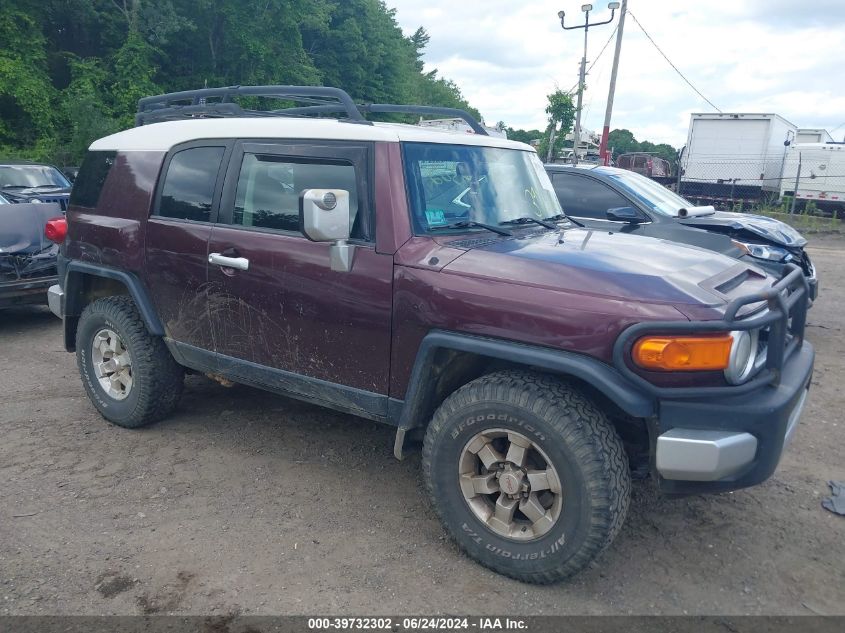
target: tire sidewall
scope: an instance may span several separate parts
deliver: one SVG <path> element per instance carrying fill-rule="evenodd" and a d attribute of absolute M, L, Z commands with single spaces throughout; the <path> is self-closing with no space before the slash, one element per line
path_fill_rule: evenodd
<path fill-rule="evenodd" d="M 136 361 L 135 342 L 127 335 L 127 330 L 118 318 L 98 311 L 93 311 L 80 321 L 77 337 L 77 357 L 80 373 L 87 393 L 98 410 L 106 417 L 117 424 L 131 417 L 138 404 L 143 376 L 139 374 Z M 117 400 L 108 395 L 99 383 L 94 371 L 92 355 L 92 347 L 94 336 L 104 328 L 111 329 L 120 337 L 132 360 L 132 371 L 133 383 L 129 394 L 124 400 Z"/>
<path fill-rule="evenodd" d="M 560 431 L 539 416 L 524 408 L 504 403 L 488 403 L 478 402 L 462 408 L 451 415 L 449 423 L 443 425 L 432 443 L 430 480 L 431 490 L 445 524 L 470 555 L 495 567 L 516 572 L 539 572 L 556 570 L 580 552 L 590 532 L 591 518 L 590 495 L 584 474 L 574 454 L 567 445 Z M 526 542 L 515 541 L 496 534 L 472 512 L 461 491 L 459 481 L 459 460 L 463 449 L 477 433 L 497 428 L 519 432 L 540 446 L 557 472 L 563 493 L 563 505 L 560 516 L 551 530 L 538 539 Z"/>

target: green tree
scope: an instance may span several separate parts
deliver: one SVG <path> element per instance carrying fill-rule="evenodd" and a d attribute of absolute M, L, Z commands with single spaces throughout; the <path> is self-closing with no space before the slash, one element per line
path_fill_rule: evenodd
<path fill-rule="evenodd" d="M 575 108 L 570 95 L 560 90 L 548 95 L 548 102 L 545 111 L 548 116 L 548 125 L 542 137 L 538 150 L 541 159 L 554 161 L 559 156 L 565 137 L 572 129 L 575 116 Z M 554 134 L 554 144 L 550 157 L 549 144 L 553 132 Z"/>
<path fill-rule="evenodd" d="M 509 139 L 528 144 L 533 141 L 541 139 L 543 132 L 537 129 L 530 130 L 516 129 L 507 126 L 505 129 Z"/>
<path fill-rule="evenodd" d="M 477 116 L 456 84 L 433 69 L 425 69 L 424 54 L 430 38 L 423 26 L 407 38 L 396 21 L 395 12 L 378 0 L 123 0 L 0 0 L 0 148 L 4 153 L 77 162 L 92 139 L 133 123 L 138 98 L 146 95 L 209 86 L 263 84 L 331 85 L 343 88 L 359 101 L 427 104 L 467 109 Z M 258 99 L 242 99 L 242 104 L 253 107 L 265 107 Z M 413 121 L 416 117 L 390 116 L 394 120 Z"/>
<path fill-rule="evenodd" d="M 4 0 L 0 0 L 0 57 L 0 145 L 4 148 L 26 148 L 37 153 L 48 151 L 54 144 L 55 125 L 54 106 L 58 95 L 50 80 L 47 63 L 46 40 L 36 20 L 21 8 L 30 5 Z"/>

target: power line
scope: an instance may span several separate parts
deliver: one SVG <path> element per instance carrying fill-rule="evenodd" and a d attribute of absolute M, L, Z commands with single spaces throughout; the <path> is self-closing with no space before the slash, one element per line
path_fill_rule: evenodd
<path fill-rule="evenodd" d="M 596 57 L 590 65 L 584 74 L 588 74 L 599 60 L 599 59 L 606 49 L 612 40 L 617 31 L 618 27 L 618 23 L 616 24 L 610 36 Z M 578 81 L 573 86 L 566 94 L 571 94 L 575 92 L 578 86 Z"/>
<path fill-rule="evenodd" d="M 644 28 L 634 14 L 629 9 L 627 13 L 628 13 L 654 47 L 676 72 L 700 97 L 716 110 L 722 114 L 722 110 L 716 106 L 713 102 L 706 98 L 672 62 L 660 48 L 649 34 Z"/>

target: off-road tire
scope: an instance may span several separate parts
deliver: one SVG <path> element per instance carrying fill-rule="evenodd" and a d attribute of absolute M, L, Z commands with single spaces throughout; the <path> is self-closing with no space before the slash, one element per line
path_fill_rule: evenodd
<path fill-rule="evenodd" d="M 127 428 L 137 428 L 162 419 L 172 412 L 177 405 L 183 389 L 184 371 L 175 361 L 160 337 L 152 336 L 148 331 L 131 297 L 122 295 L 97 299 L 85 308 L 79 320 L 76 341 L 77 362 L 83 384 L 90 399 L 102 416 L 116 425 Z M 104 327 L 114 331 L 120 338 L 131 356 L 133 386 L 123 401 L 113 398 L 101 387 L 94 372 L 92 357 L 92 347 L 94 336 Z"/>
<path fill-rule="evenodd" d="M 472 381 L 449 396 L 437 410 L 426 432 L 422 460 L 424 480 L 435 509 L 449 534 L 470 557 L 492 570 L 521 581 L 544 584 L 563 580 L 585 567 L 609 545 L 622 527 L 630 500 L 630 471 L 621 440 L 603 412 L 576 387 L 549 376 L 528 371 L 500 371 Z M 560 516 L 549 532 L 530 542 L 514 541 L 493 531 L 474 514 L 461 491 L 459 483 L 459 458 L 470 440 L 486 428 L 511 429 L 527 436 L 546 453 L 559 476 L 563 497 L 563 506 Z"/>

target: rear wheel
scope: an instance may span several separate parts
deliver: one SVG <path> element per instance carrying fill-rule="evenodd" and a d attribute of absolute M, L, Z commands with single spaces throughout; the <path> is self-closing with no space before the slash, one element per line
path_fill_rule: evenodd
<path fill-rule="evenodd" d="M 630 498 L 630 474 L 621 441 L 603 413 L 577 389 L 549 376 L 519 371 L 505 371 L 484 376 L 462 387 L 443 402 L 427 430 L 423 453 L 423 473 L 432 501 L 448 532 L 471 557 L 495 571 L 526 582 L 547 583 L 561 580 L 579 571 L 608 546 L 622 526 Z"/>
<path fill-rule="evenodd" d="M 76 348 L 78 366 L 86 390 L 93 404 L 105 418 L 117 425 L 129 428 L 136 428 L 163 418 L 176 407 L 182 390 L 184 371 L 174 360 L 161 339 L 150 335 L 132 299 L 127 296 L 114 296 L 99 299 L 88 305 L 81 316 L 77 330 Z"/>

